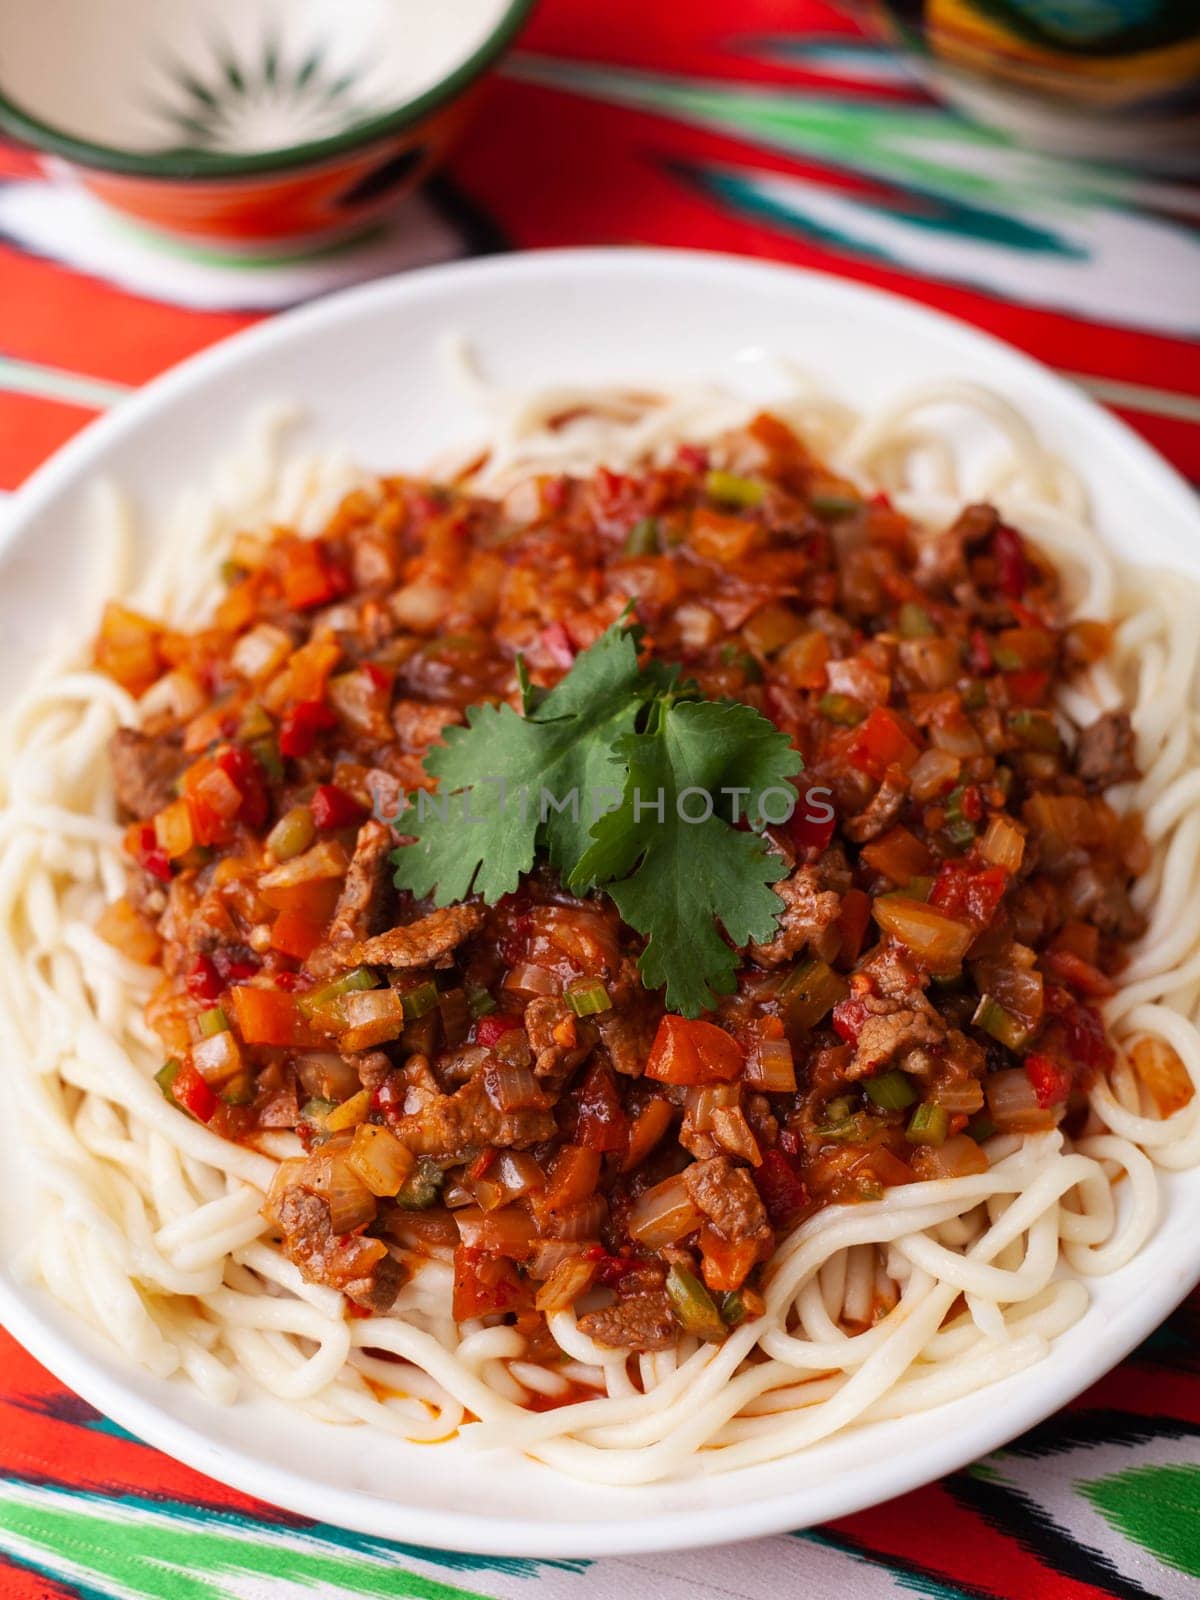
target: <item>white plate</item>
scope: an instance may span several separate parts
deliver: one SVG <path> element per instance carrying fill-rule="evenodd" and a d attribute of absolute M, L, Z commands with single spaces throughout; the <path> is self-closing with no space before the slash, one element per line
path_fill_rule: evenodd
<path fill-rule="evenodd" d="M 309 438 L 350 442 L 368 466 L 415 467 L 481 428 L 444 384 L 436 347 L 444 330 L 466 333 L 496 380 L 510 384 L 702 377 L 757 387 L 764 369 L 747 351 L 775 350 L 822 374 L 854 404 L 872 405 L 921 378 L 964 377 L 987 383 L 1012 399 L 1085 478 L 1111 546 L 1135 560 L 1200 572 L 1200 516 L 1188 487 L 1125 427 L 1033 362 L 954 321 L 875 291 L 810 273 L 706 255 L 651 251 L 529 254 L 437 269 L 359 289 L 242 334 L 156 382 L 71 443 L 18 494 L 0 554 L 0 683 L 15 684 L 52 624 L 78 616 L 85 487 L 101 471 L 130 486 L 151 513 L 230 445 L 239 415 L 263 401 L 292 397 L 309 409 Z M 587 1556 L 700 1545 L 760 1535 L 844 1515 L 927 1482 L 993 1449 L 1062 1406 L 1122 1358 L 1163 1319 L 1200 1275 L 1200 1171 L 1166 1179 L 1163 1222 L 1143 1252 L 1123 1269 L 1093 1283 L 1093 1306 L 1039 1367 L 907 1423 L 874 1424 L 869 1451 L 861 1438 L 823 1443 L 797 1458 L 728 1476 L 626 1490 L 580 1487 L 533 1463 L 371 1437 L 363 1429 L 325 1427 L 262 1398 L 221 1410 L 181 1383 L 155 1380 L 129 1367 L 40 1292 L 0 1272 L 0 1319 L 60 1379 L 136 1435 L 221 1481 L 300 1513 L 374 1535 L 482 1553 Z M 0 1216 L 17 1215 L 11 1187 Z"/>

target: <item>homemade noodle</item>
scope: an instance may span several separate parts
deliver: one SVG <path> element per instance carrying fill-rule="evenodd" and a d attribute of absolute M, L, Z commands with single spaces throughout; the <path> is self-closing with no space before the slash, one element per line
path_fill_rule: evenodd
<path fill-rule="evenodd" d="M 1154 1230 L 1161 1200 L 1155 1168 L 1180 1169 L 1200 1161 L 1200 1094 L 1163 1120 L 1124 1057 L 1092 1087 L 1086 1136 L 997 1134 L 987 1145 L 988 1173 L 894 1187 L 881 1201 L 825 1207 L 780 1244 L 765 1279 L 766 1313 L 713 1345 L 682 1334 L 674 1350 L 629 1358 L 582 1335 L 570 1310 L 549 1319 L 566 1361 L 552 1368 L 523 1360 L 525 1340 L 514 1328 L 452 1321 L 450 1264 L 432 1259 L 405 1284 L 389 1314 L 348 1319 L 341 1293 L 309 1283 L 272 1243 L 259 1209 L 278 1159 L 300 1149 L 292 1133 L 261 1135 L 262 1153 L 219 1137 L 169 1106 L 152 1079 L 162 1052 L 142 1013 L 157 973 L 127 960 L 92 931 L 102 906 L 123 893 L 125 872 L 104 747 L 116 726 L 137 722 L 138 706 L 115 682 L 89 669 L 76 648 L 45 669 L 0 728 L 0 1027 L 12 1124 L 28 1130 L 42 1193 L 22 1267 L 135 1361 L 163 1377 L 182 1371 L 209 1399 L 232 1403 L 244 1377 L 328 1423 L 363 1422 L 409 1439 L 520 1449 L 578 1479 L 629 1486 L 702 1468 L 728 1470 L 776 1459 L 859 1422 L 916 1414 L 1035 1364 L 1088 1306 L 1087 1279 L 1129 1262 Z M 1076 612 L 1118 620 L 1110 656 L 1070 689 L 1067 708 L 1079 722 L 1120 703 L 1131 709 L 1143 778 L 1111 797 L 1142 812 L 1154 859 L 1134 894 L 1150 925 L 1104 1014 L 1119 1047 L 1150 1036 L 1173 1046 L 1200 1091 L 1200 731 L 1195 588 L 1116 569 L 1092 529 L 1083 488 L 1004 399 L 966 382 L 928 386 L 862 418 L 790 373 L 795 387 L 770 407 L 840 472 L 891 494 L 897 507 L 936 531 L 969 499 L 990 498 L 1061 566 Z M 237 530 L 276 522 L 315 533 L 346 491 L 364 480 L 346 457 L 284 459 L 282 417 L 269 418 L 205 494 L 189 496 L 135 574 L 128 508 L 105 490 L 93 594 L 195 626 L 216 602 L 216 568 Z M 748 402 L 725 391 L 695 387 L 667 395 L 564 389 L 511 400 L 481 386 L 462 362 L 462 375 L 494 420 L 488 452 L 472 461 L 472 485 L 500 493 L 531 472 L 632 466 L 745 421 Z M 968 411 L 1003 447 L 983 469 L 963 465 L 946 421 Z M 525 1401 L 574 1395 L 582 1388 L 595 1396 L 535 1411 Z"/>

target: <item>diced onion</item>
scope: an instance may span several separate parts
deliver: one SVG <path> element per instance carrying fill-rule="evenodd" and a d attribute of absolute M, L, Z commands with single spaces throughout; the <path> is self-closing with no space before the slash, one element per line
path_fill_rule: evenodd
<path fill-rule="evenodd" d="M 484 1087 L 489 1099 L 498 1110 L 505 1112 L 544 1106 L 545 1101 L 537 1081 L 529 1067 L 513 1063 L 495 1057 L 485 1065 L 483 1079 Z"/>
<path fill-rule="evenodd" d="M 631 1236 L 652 1250 L 674 1243 L 696 1229 L 704 1219 L 692 1201 L 681 1177 L 675 1176 L 651 1188 L 638 1197 L 631 1209 L 628 1230 Z"/>
<path fill-rule="evenodd" d="M 413 1154 L 385 1127 L 364 1123 L 355 1129 L 353 1143 L 345 1158 L 357 1178 L 377 1197 L 388 1197 L 396 1195 L 412 1171 L 415 1161 Z"/>
<path fill-rule="evenodd" d="M 712 1133 L 718 1144 L 730 1154 L 739 1157 L 753 1166 L 761 1166 L 762 1156 L 758 1143 L 740 1107 L 718 1107 L 712 1115 Z"/>
<path fill-rule="evenodd" d="M 1165 1040 L 1149 1036 L 1136 1042 L 1130 1052 L 1131 1061 L 1138 1076 L 1146 1086 L 1161 1116 L 1168 1117 L 1190 1102 L 1194 1093 L 1194 1087 L 1188 1071 L 1178 1053 Z"/>
<path fill-rule="evenodd" d="M 263 622 L 256 625 L 240 637 L 234 647 L 230 659 L 234 670 L 242 677 L 252 681 L 266 677 L 282 666 L 294 647 L 292 639 L 286 631 L 272 624 Z"/>
<path fill-rule="evenodd" d="M 963 1177 L 985 1173 L 988 1169 L 988 1158 L 976 1142 L 966 1133 L 947 1138 L 941 1146 L 927 1146 L 923 1148 L 920 1158 L 922 1177 L 934 1179 Z"/>
<path fill-rule="evenodd" d="M 508 1206 L 488 1213 L 477 1207 L 469 1207 L 455 1211 L 454 1220 L 463 1244 L 469 1247 L 506 1255 L 514 1259 L 528 1259 L 535 1247 L 536 1229 L 532 1219 L 523 1206 Z"/>
<path fill-rule="evenodd" d="M 1024 832 L 1007 815 L 997 814 L 991 817 L 979 844 L 980 854 L 991 863 L 1002 867 L 1010 873 L 1017 873 L 1022 863 L 1025 846 Z"/>
<path fill-rule="evenodd" d="M 960 1081 L 954 1081 L 936 1086 L 931 1092 L 931 1098 L 939 1105 L 952 1114 L 973 1114 L 982 1108 L 984 1101 L 983 1085 L 976 1079 L 968 1078 Z"/>
<path fill-rule="evenodd" d="M 940 749 L 929 749 L 922 753 L 909 771 L 910 791 L 914 800 L 922 804 L 951 789 L 957 782 L 961 768 L 961 763 L 957 756 Z"/>
<path fill-rule="evenodd" d="M 792 1046 L 786 1038 L 774 1039 L 761 1039 L 748 1054 L 743 1081 L 767 1093 L 794 1093 L 797 1086 Z"/>
<path fill-rule="evenodd" d="M 512 969 L 505 978 L 503 987 L 515 992 L 538 996 L 550 996 L 558 993 L 559 982 L 549 970 L 532 963 L 521 963 Z"/>
<path fill-rule="evenodd" d="M 222 1084 L 242 1071 L 244 1065 L 240 1047 L 236 1038 L 232 1032 L 225 1030 L 203 1039 L 194 1045 L 191 1054 L 193 1064 L 209 1084 Z"/>
<path fill-rule="evenodd" d="M 1007 1069 L 993 1074 L 986 1080 L 985 1091 L 989 1113 L 998 1130 L 1004 1132 L 1032 1131 L 1054 1127 L 1055 1119 L 1053 1113 L 1039 1106 L 1034 1085 L 1023 1069 Z"/>
<path fill-rule="evenodd" d="M 321 1152 L 310 1158 L 304 1178 L 304 1186 L 324 1199 L 329 1207 L 332 1230 L 335 1234 L 348 1234 L 374 1220 L 377 1210 L 375 1197 L 351 1165 L 346 1150 L 327 1154 Z"/>
<path fill-rule="evenodd" d="M 925 965 L 935 971 L 952 969 L 958 965 L 975 936 L 972 928 L 922 902 L 898 894 L 878 897 L 872 904 L 872 913 L 879 925 L 901 942 Z"/>
<path fill-rule="evenodd" d="M 935 691 L 949 687 L 956 681 L 960 668 L 960 653 L 957 641 L 943 637 L 926 637 L 903 640 L 899 646 L 900 661 L 925 689 Z"/>
<path fill-rule="evenodd" d="M 560 1261 L 538 1292 L 535 1299 L 535 1306 L 538 1311 L 549 1314 L 568 1308 L 590 1287 L 595 1275 L 596 1265 L 580 1255 L 571 1255 Z"/>
<path fill-rule="evenodd" d="M 597 1238 L 608 1214 L 607 1198 L 598 1193 L 593 1193 L 585 1199 L 547 1214 L 542 1224 L 542 1231 L 551 1237 L 575 1241 Z"/>

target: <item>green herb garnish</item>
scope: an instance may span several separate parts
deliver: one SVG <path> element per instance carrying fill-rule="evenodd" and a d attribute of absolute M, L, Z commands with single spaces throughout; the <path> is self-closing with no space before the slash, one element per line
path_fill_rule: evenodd
<path fill-rule="evenodd" d="M 665 987 L 668 1008 L 694 1017 L 734 988 L 738 959 L 733 947 L 771 939 L 783 905 L 770 886 L 787 872 L 782 858 L 769 853 L 760 834 L 735 827 L 738 818 L 784 820 L 791 778 L 803 765 L 787 737 L 752 707 L 731 700 L 704 700 L 697 686 L 657 661 L 639 666 L 640 630 L 621 619 L 579 656 L 566 676 L 548 692 L 535 690 L 520 672 L 524 716 L 504 704 L 471 707 L 466 726 L 446 730 L 444 745 L 432 747 L 424 764 L 440 791 L 412 798 L 395 825 L 414 841 L 393 853 L 397 886 L 445 907 L 478 893 L 489 905 L 514 892 L 539 855 L 549 860 L 574 893 L 603 889 L 614 900 L 624 920 L 648 939 L 639 964 L 648 987 Z"/>

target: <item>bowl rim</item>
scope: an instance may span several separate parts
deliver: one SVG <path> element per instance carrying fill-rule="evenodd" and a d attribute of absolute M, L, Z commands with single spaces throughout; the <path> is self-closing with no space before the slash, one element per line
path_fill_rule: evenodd
<path fill-rule="evenodd" d="M 538 0 L 508 0 L 494 24 L 474 51 L 427 90 L 391 109 L 324 138 L 270 150 L 239 154 L 206 151 L 146 152 L 122 149 L 62 131 L 25 108 L 0 88 L 0 131 L 36 149 L 91 169 L 126 176 L 156 179 L 227 179 L 288 172 L 315 165 L 404 129 L 456 97 L 497 60 L 523 27 Z"/>

